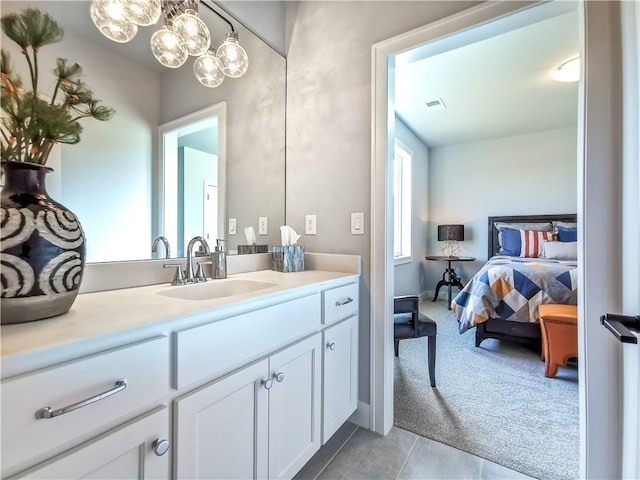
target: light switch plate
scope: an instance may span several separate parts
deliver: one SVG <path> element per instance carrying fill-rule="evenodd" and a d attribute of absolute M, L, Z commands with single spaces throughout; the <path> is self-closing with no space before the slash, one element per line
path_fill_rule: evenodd
<path fill-rule="evenodd" d="M 316 235 L 316 215 L 306 215 L 305 218 L 305 234 L 310 235 Z"/>
<path fill-rule="evenodd" d="M 228 230 L 230 235 L 235 235 L 237 232 L 237 219 L 234 217 L 230 217 L 228 220 Z"/>
<path fill-rule="evenodd" d="M 268 217 L 259 217 L 259 221 L 258 226 L 259 224 L 258 233 L 260 235 L 268 235 Z"/>
<path fill-rule="evenodd" d="M 351 213 L 351 235 L 364 235 L 364 212 L 359 212 L 355 213 Z"/>

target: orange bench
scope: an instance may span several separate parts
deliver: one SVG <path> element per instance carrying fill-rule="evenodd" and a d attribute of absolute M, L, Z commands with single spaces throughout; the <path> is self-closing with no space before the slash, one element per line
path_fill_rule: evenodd
<path fill-rule="evenodd" d="M 545 304 L 538 307 L 543 342 L 543 355 L 545 363 L 545 377 L 554 377 L 557 373 L 559 366 L 566 366 L 567 359 L 578 356 L 577 319 L 578 315 L 577 306 L 573 305 L 553 304 Z"/>

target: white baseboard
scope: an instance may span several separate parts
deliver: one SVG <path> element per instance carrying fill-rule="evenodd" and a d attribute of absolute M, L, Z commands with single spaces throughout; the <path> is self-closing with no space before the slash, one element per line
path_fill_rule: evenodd
<path fill-rule="evenodd" d="M 357 410 L 351 416 L 348 421 L 366 429 L 370 429 L 370 405 L 359 401 Z"/>

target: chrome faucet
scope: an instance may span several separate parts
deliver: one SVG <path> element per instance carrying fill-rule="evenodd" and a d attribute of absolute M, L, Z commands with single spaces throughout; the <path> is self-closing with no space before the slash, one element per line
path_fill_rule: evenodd
<path fill-rule="evenodd" d="M 194 276 L 193 261 L 193 251 L 194 245 L 199 241 L 204 248 L 204 252 L 206 255 L 210 255 L 210 250 L 207 242 L 204 238 L 200 236 L 196 236 L 189 241 L 187 248 L 187 269 L 186 282 L 189 283 L 203 282 L 206 281 L 206 277 L 200 273 L 196 276 Z M 201 272 L 200 268 L 198 272 Z"/>
<path fill-rule="evenodd" d="M 166 237 L 162 236 L 159 236 L 154 239 L 152 247 L 152 253 L 157 253 L 157 248 L 159 243 L 161 242 L 164 244 L 165 252 L 165 258 L 170 258 L 170 247 L 169 242 Z"/>

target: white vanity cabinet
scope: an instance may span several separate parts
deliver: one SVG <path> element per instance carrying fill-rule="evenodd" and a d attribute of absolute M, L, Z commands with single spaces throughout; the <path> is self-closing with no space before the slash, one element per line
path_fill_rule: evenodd
<path fill-rule="evenodd" d="M 2 420 L 1 427 L 2 478 L 34 478 L 245 479 L 250 478 L 291 479 L 357 408 L 358 276 L 338 273 L 304 272 L 288 275 L 269 271 L 254 275 L 261 279 L 283 281 L 282 291 L 217 308 L 200 306 L 194 301 L 158 300 L 154 289 L 96 294 L 96 310 L 85 313 L 78 312 L 47 322 L 39 338 L 47 339 L 47 335 L 66 335 L 74 329 L 86 328 L 85 335 L 59 347 L 45 346 L 3 356 L 1 395 Z M 149 307 L 159 301 L 167 309 L 182 309 L 171 317 L 148 322 L 138 328 L 122 329 L 90 336 L 91 325 L 108 308 L 120 324 L 148 314 Z M 19 347 L 20 341 L 31 340 L 32 324 L 3 330 L 3 346 Z M 6 344 L 13 334 L 16 344 Z"/>
<path fill-rule="evenodd" d="M 268 360 L 266 359 L 176 399 L 174 406 L 174 477 L 179 479 L 216 478 L 238 479 L 263 478 L 267 477 L 268 447 L 268 392 L 261 384 L 262 380 L 268 379 Z"/>
<path fill-rule="evenodd" d="M 321 334 L 316 334 L 262 360 L 177 399 L 174 408 L 175 435 L 174 446 L 174 470 L 176 479 L 207 479 L 292 478 L 320 447 Z"/>
<path fill-rule="evenodd" d="M 169 348 L 167 336 L 159 336 L 148 340 L 120 347 L 7 379 L 2 381 L 2 471 L 4 477 L 8 471 L 16 472 L 30 467 L 64 451 L 71 451 L 81 442 L 92 442 L 95 437 L 131 418 L 160 404 L 160 400 L 168 394 Z M 102 451 L 104 459 L 118 457 L 122 452 L 119 442 L 104 441 L 100 444 L 110 446 Z M 63 473 L 65 465 L 77 466 L 63 460 L 67 453 L 62 453 L 60 457 L 56 457 L 54 471 Z M 157 425 L 158 434 L 167 438 L 168 422 Z M 74 478 L 75 469 L 67 474 L 58 473 L 58 478 Z M 85 468 L 80 462 L 77 468 Z M 40 478 L 49 477 L 43 473 Z"/>
<path fill-rule="evenodd" d="M 323 403 L 322 444 L 326 443 L 338 429 L 356 411 L 358 400 L 357 394 L 358 376 L 358 318 L 357 314 L 323 331 Z"/>
<path fill-rule="evenodd" d="M 320 424 L 321 418 L 321 334 L 317 334 L 312 337 L 275 354 L 270 359 L 270 372 L 274 382 L 269 392 L 269 479 L 291 479 L 305 464 L 321 446 Z"/>
<path fill-rule="evenodd" d="M 169 447 L 169 421 L 168 410 L 165 406 L 158 408 L 81 445 L 17 475 L 10 479 L 120 479 L 124 480 L 141 479 L 168 479 L 170 475 L 170 456 L 167 452 Z"/>

